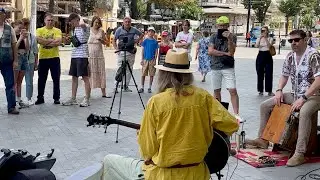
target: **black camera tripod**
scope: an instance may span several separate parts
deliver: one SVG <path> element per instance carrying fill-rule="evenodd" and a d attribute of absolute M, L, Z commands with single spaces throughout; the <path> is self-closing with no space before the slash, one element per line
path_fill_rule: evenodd
<path fill-rule="evenodd" d="M 118 115 L 118 119 L 120 119 L 121 112 L 122 98 L 123 89 L 126 88 L 128 88 L 128 84 L 126 84 L 126 78 L 127 67 L 129 71 L 137 91 L 142 105 L 145 110 L 145 106 L 144 104 L 141 96 L 138 90 L 138 88 L 137 84 L 133 75 L 133 73 L 128 61 L 127 60 L 126 54 L 128 51 L 128 49 L 124 48 L 126 49 L 123 49 L 115 51 L 115 53 L 124 52 L 124 58 L 122 61 L 121 65 L 118 69 L 115 77 L 116 83 L 114 90 L 114 93 L 111 106 L 110 108 L 109 117 L 111 116 L 112 111 L 116 95 L 118 92 L 119 83 L 121 82 L 121 84 L 120 89 L 121 87 L 120 94 L 119 102 Z M 117 125 L 116 143 L 118 143 L 119 125 Z"/>

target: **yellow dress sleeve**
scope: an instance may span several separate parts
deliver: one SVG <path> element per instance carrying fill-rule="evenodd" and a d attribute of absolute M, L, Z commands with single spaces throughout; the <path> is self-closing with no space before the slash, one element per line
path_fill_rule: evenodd
<path fill-rule="evenodd" d="M 210 95 L 208 95 L 207 98 L 209 113 L 211 125 L 212 125 L 213 129 L 218 130 L 225 133 L 226 135 L 230 136 L 235 132 L 238 130 L 239 126 L 237 122 L 235 117 L 230 114 L 228 110 L 224 108 L 222 104 L 213 97 Z"/>
<path fill-rule="evenodd" d="M 148 104 L 144 112 L 142 121 L 138 137 L 138 141 L 140 149 L 140 153 L 143 159 L 145 160 L 149 160 L 158 152 L 159 146 L 156 135 L 156 120 L 152 111 L 152 99 Z"/>

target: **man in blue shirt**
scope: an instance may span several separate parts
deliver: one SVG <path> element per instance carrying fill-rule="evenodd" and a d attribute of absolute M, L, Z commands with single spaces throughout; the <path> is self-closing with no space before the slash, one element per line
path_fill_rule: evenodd
<path fill-rule="evenodd" d="M 156 59 L 158 54 L 158 50 L 159 46 L 157 41 L 158 40 L 154 39 L 155 31 L 154 27 L 149 27 L 148 30 L 148 36 L 142 43 L 142 58 L 141 62 L 142 68 L 141 87 L 139 91 L 139 93 L 143 93 L 144 92 L 144 88 L 145 76 L 150 76 L 150 80 L 149 84 L 148 93 L 152 93 L 151 87 L 152 87 L 153 80 L 156 70 L 154 66 L 156 65 Z"/>

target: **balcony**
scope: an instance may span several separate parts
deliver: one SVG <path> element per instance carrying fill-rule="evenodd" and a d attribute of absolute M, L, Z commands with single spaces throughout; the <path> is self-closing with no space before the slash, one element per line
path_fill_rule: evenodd
<path fill-rule="evenodd" d="M 0 5 L 3 6 L 11 6 L 12 4 L 12 0 L 0 0 Z"/>
<path fill-rule="evenodd" d="M 55 0 L 55 4 L 64 4 L 77 5 L 79 3 L 78 0 Z M 37 3 L 40 4 L 48 4 L 49 2 L 49 0 L 38 0 Z"/>

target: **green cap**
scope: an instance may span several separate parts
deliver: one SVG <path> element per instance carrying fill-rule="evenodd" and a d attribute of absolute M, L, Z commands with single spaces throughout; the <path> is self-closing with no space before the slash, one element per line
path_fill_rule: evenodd
<path fill-rule="evenodd" d="M 219 17 L 216 21 L 217 26 L 218 25 L 225 24 L 229 24 L 229 18 L 225 16 L 223 16 Z"/>

